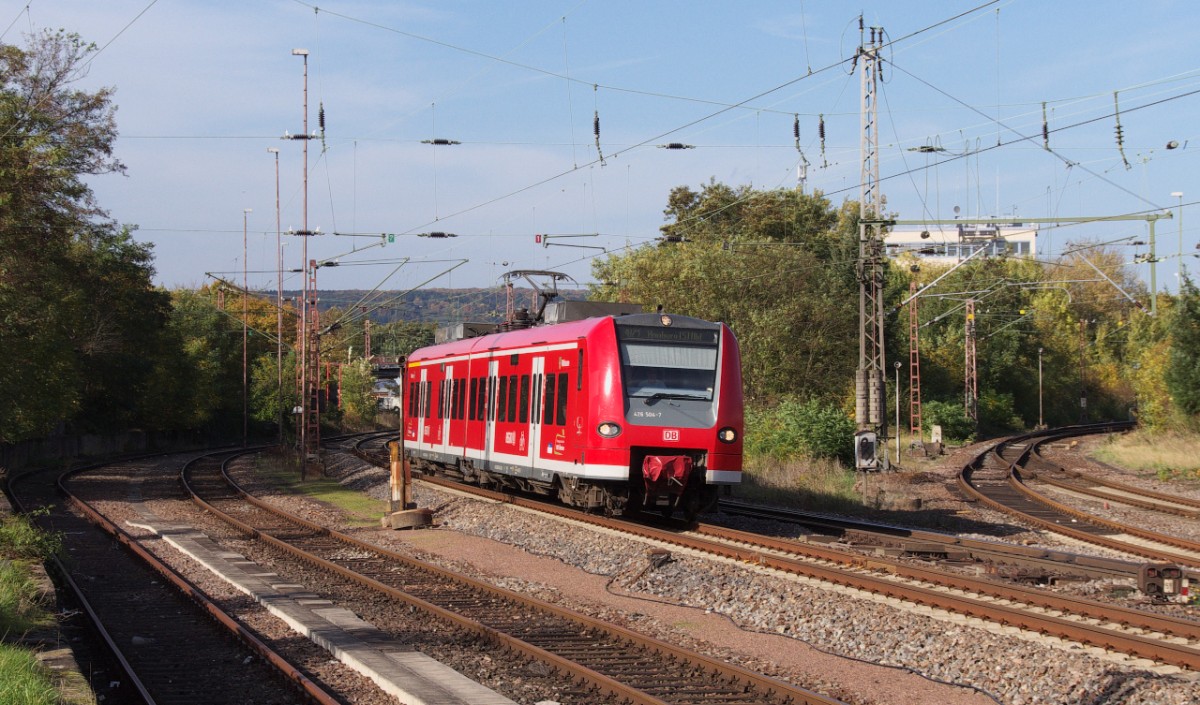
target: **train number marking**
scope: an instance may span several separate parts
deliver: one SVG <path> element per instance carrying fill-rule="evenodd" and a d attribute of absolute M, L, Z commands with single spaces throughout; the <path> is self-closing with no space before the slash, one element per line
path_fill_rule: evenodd
<path fill-rule="evenodd" d="M 675 429 L 664 429 L 662 436 L 664 442 L 679 442 L 679 431 Z"/>

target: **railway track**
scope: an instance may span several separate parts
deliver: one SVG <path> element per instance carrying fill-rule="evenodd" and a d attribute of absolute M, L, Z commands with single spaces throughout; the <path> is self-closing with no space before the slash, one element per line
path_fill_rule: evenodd
<path fill-rule="evenodd" d="M 587 514 L 561 506 L 461 484 L 435 477 L 423 476 L 425 482 L 629 534 L 667 546 L 675 546 L 744 563 L 772 568 L 857 590 L 982 619 L 1138 657 L 1200 671 L 1200 623 L 1114 606 L 1083 599 L 910 565 L 883 557 L 872 557 L 703 524 L 687 531 Z M 360 448 L 361 457 L 378 464 L 384 459 Z"/>
<path fill-rule="evenodd" d="M 418 562 L 288 514 L 255 499 L 233 485 L 226 472 L 209 464 L 188 470 L 185 482 L 197 503 L 247 535 L 343 581 L 350 581 L 409 608 L 419 610 L 507 651 L 546 664 L 597 691 L 627 702 L 649 705 L 707 703 L 727 705 L 785 703 L 834 704 L 838 701 L 553 605 Z"/>
<path fill-rule="evenodd" d="M 1200 519 L 1200 500 L 1178 495 L 1171 495 L 1103 478 L 1078 470 L 1069 470 L 1045 458 L 1041 453 L 1044 442 L 1035 447 L 1025 464 L 1025 471 L 1022 475 L 1025 480 L 1032 479 L 1073 493 L 1080 494 L 1099 500 L 1119 503 L 1146 510 L 1170 514 L 1192 519 Z"/>
<path fill-rule="evenodd" d="M 857 519 L 836 517 L 804 511 L 761 506 L 735 500 L 720 500 L 720 514 L 752 518 L 803 526 L 817 533 L 803 538 L 805 542 L 835 543 L 834 547 L 896 558 L 932 559 L 943 563 L 981 569 L 989 575 L 1024 583 L 1042 585 L 1083 579 L 1129 578 L 1137 575 L 1140 562 L 1080 554 L 1062 550 L 1005 543 L 998 541 L 964 537 L 952 534 Z"/>
<path fill-rule="evenodd" d="M 249 702 L 285 705 L 301 701 L 331 705 L 338 701 L 275 653 L 245 627 L 205 597 L 202 592 L 139 545 L 127 533 L 100 515 L 88 502 L 73 494 L 72 477 L 84 472 L 103 472 L 103 466 L 88 466 L 62 474 L 46 471 L 28 473 L 9 480 L 9 488 L 19 510 L 30 514 L 41 529 L 65 535 L 66 554 L 56 564 L 60 586 L 70 592 L 120 673 L 94 674 L 105 703 L 132 703 L 184 705 L 220 702 Z M 152 469 L 161 459 L 152 457 L 126 462 Z"/>
<path fill-rule="evenodd" d="M 1094 516 L 1037 493 L 1023 481 L 1028 475 L 1043 476 L 1050 461 L 1039 460 L 1043 471 L 1025 469 L 1040 444 L 1067 437 L 1098 433 L 1109 433 L 1130 428 L 1130 423 L 1115 423 L 1060 429 L 1055 431 L 1030 434 L 1005 441 L 982 453 L 962 469 L 958 477 L 958 487 L 967 497 L 1044 529 L 1097 545 L 1154 560 L 1186 566 L 1193 575 L 1200 569 L 1200 543 L 1124 524 Z"/>

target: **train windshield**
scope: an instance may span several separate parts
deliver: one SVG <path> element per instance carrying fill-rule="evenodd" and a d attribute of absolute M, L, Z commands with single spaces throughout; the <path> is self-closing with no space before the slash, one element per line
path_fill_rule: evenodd
<path fill-rule="evenodd" d="M 622 326 L 619 330 L 619 342 L 624 383 L 627 395 L 631 397 L 650 398 L 712 400 L 716 376 L 719 329 L 671 329 L 637 326 Z"/>

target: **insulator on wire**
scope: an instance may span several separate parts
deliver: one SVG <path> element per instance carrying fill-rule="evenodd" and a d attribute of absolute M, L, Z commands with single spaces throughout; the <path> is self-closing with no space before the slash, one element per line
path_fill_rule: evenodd
<path fill-rule="evenodd" d="M 599 119 L 598 111 L 594 111 L 593 130 L 595 138 L 595 143 L 601 166 L 606 166 L 606 162 L 601 149 L 600 140 L 600 119 Z"/>
<path fill-rule="evenodd" d="M 1048 139 L 1049 135 L 1047 115 L 1046 102 L 1042 102 L 1042 132 L 1044 149 L 1049 150 L 1049 146 Z"/>
<path fill-rule="evenodd" d="M 323 101 L 319 103 L 318 122 L 322 147 L 322 152 L 326 151 L 325 134 L 326 122 Z"/>
<path fill-rule="evenodd" d="M 1124 150 L 1124 144 L 1123 129 L 1120 122 L 1120 117 L 1118 97 L 1118 92 L 1114 91 L 1114 100 L 1115 128 L 1116 138 L 1118 150 L 1122 158 L 1126 170 L 1130 170 L 1131 166 L 1126 157 Z"/>
<path fill-rule="evenodd" d="M 794 115 L 793 132 L 794 137 L 798 150 L 799 148 L 800 130 L 798 113 Z"/>
<path fill-rule="evenodd" d="M 820 146 L 823 168 L 829 166 L 826 157 L 826 146 L 825 142 L 826 138 L 826 134 L 825 123 L 823 114 L 819 114 L 818 130 L 818 134 L 820 142 Z"/>

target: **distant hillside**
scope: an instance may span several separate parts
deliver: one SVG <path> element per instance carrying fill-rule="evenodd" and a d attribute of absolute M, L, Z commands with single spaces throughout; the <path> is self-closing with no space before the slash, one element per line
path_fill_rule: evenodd
<path fill-rule="evenodd" d="M 430 323 L 446 323 L 466 321 L 497 322 L 503 319 L 506 308 L 506 294 L 504 288 L 469 288 L 465 289 L 423 289 L 409 292 L 385 291 L 372 293 L 369 300 L 359 304 L 369 292 L 364 290 L 323 290 L 319 292 L 318 308 L 323 312 L 332 308 L 344 309 L 357 305 L 364 305 L 373 310 L 369 316 L 374 323 L 388 323 L 398 321 Z M 536 305 L 534 291 L 527 288 L 514 288 L 514 307 L 519 308 L 531 308 Z M 582 291 L 562 291 L 562 298 L 570 300 L 585 300 L 587 294 Z M 284 297 L 299 297 L 302 292 L 285 290 Z"/>

